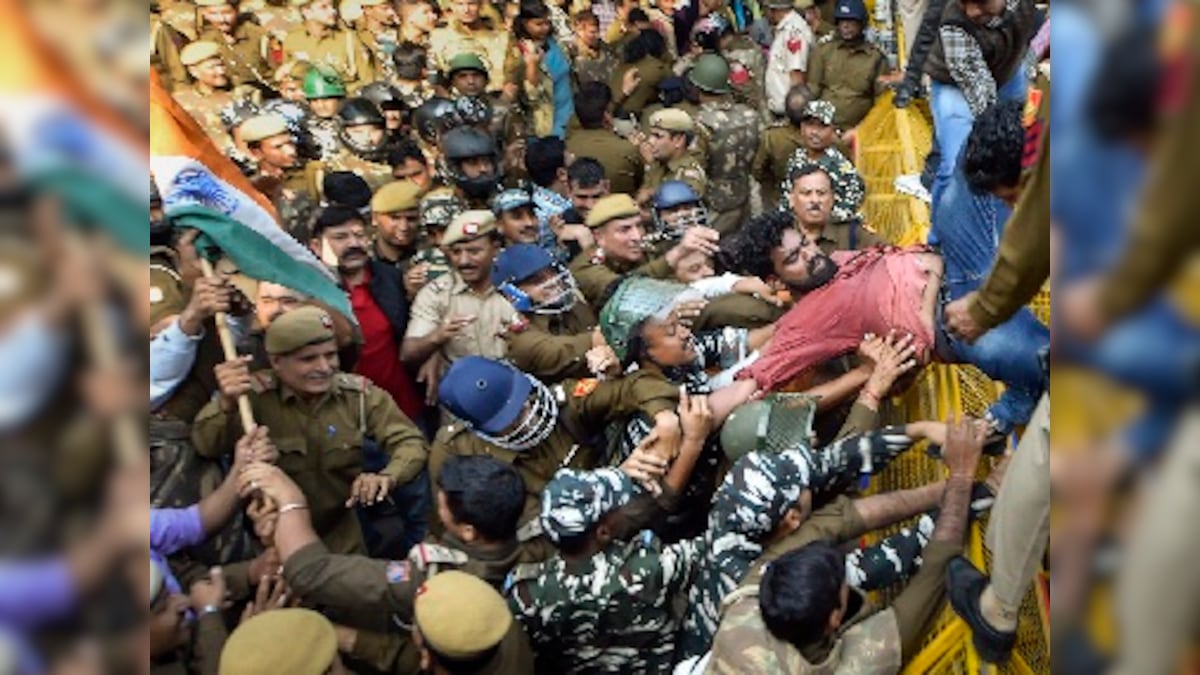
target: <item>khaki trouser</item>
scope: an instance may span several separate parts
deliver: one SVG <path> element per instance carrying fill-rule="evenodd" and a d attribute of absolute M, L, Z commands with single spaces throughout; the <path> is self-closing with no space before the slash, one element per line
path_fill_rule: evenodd
<path fill-rule="evenodd" d="M 898 0 L 898 10 L 900 17 L 900 28 L 903 32 L 904 40 L 903 48 L 910 52 L 915 41 L 924 14 L 928 5 L 928 0 Z M 906 63 L 906 59 L 902 59 L 901 63 Z"/>
<path fill-rule="evenodd" d="M 992 510 L 987 534 L 988 544 L 993 554 L 991 581 L 996 597 L 1007 608 L 1017 610 L 1042 560 L 1048 543 L 1050 501 L 1049 452 L 1050 403 L 1048 393 L 1043 395 L 1015 452 Z"/>
<path fill-rule="evenodd" d="M 1200 512 L 1200 407 L 1194 406 L 1187 414 L 1149 488 L 1131 539 L 1125 549 L 1126 558 L 1122 572 L 1117 581 L 1117 616 L 1121 647 L 1116 673 L 1124 675 L 1164 675 L 1180 672 L 1180 657 L 1200 629 L 1200 537 L 1196 533 L 1196 519 Z"/>

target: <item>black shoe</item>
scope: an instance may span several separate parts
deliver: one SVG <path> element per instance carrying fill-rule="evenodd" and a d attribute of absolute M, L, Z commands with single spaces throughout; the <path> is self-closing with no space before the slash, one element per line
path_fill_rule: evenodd
<path fill-rule="evenodd" d="M 999 631 L 986 622 L 981 612 L 980 601 L 983 591 L 989 582 L 988 577 L 983 574 L 965 557 L 959 556 L 950 560 L 947 569 L 947 594 L 952 608 L 967 624 L 971 630 L 973 644 L 981 659 L 989 663 L 1002 664 L 1006 662 L 1016 642 L 1016 631 Z"/>

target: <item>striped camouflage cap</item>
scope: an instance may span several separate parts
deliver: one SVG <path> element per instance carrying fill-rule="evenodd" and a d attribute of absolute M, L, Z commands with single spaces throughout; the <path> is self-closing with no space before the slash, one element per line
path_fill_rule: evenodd
<path fill-rule="evenodd" d="M 628 475 L 616 468 L 603 468 L 590 471 L 582 471 L 564 468 L 558 471 L 544 489 L 542 496 L 540 522 L 543 532 L 554 543 L 584 534 L 607 514 L 629 502 L 634 493 L 634 485 Z"/>
<path fill-rule="evenodd" d="M 627 356 L 633 330 L 649 317 L 664 319 L 678 302 L 691 298 L 695 294 L 686 286 L 676 282 L 637 276 L 633 276 L 622 282 L 602 308 L 599 319 L 601 333 L 618 358 L 624 361 Z"/>
<path fill-rule="evenodd" d="M 811 469 L 809 455 L 799 450 L 790 450 L 780 453 L 752 452 L 740 458 L 727 475 L 714 497 L 710 523 L 721 522 L 721 530 L 735 531 L 756 539 L 767 535 L 775 529 L 789 509 L 795 506 L 804 490 L 810 487 Z"/>

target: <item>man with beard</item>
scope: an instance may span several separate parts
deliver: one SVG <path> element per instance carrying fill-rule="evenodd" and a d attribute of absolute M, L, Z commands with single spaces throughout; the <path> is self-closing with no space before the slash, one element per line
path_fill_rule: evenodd
<path fill-rule="evenodd" d="M 877 247 L 860 252 L 838 251 L 827 255 L 797 227 L 787 212 L 772 212 L 752 219 L 727 250 L 733 268 L 739 273 L 751 274 L 789 288 L 796 305 L 776 324 L 776 333 L 761 359 L 740 372 L 738 377 L 751 377 L 762 389 L 775 390 L 817 365 L 854 350 L 865 334 L 885 335 L 892 331 L 912 334 L 916 362 L 971 363 L 1006 386 L 1001 398 L 989 408 L 985 418 L 994 432 L 1005 434 L 1028 421 L 1048 382 L 1036 345 L 1025 348 L 1031 341 L 1026 324 L 1010 320 L 972 345 L 951 337 L 943 324 L 942 309 L 951 299 L 945 282 L 943 257 L 924 245 L 905 248 Z"/>
<path fill-rule="evenodd" d="M 232 86 L 251 84 L 269 88 L 273 73 L 268 60 L 270 53 L 270 38 L 261 27 L 239 14 L 240 0 L 196 0 L 201 20 L 199 39 L 214 42 L 220 46 L 222 58 L 227 65 Z"/>
<path fill-rule="evenodd" d="M 787 204 L 795 218 L 796 225 L 827 255 L 835 251 L 859 250 L 887 243 L 859 223 L 857 219 L 839 220 L 835 217 L 839 195 L 830 173 L 818 163 L 800 163 L 793 166 L 789 174 L 791 188 L 787 196 Z"/>
<path fill-rule="evenodd" d="M 459 214 L 454 218 L 442 239 L 442 248 L 448 252 L 455 273 L 443 276 L 429 283 L 419 291 L 414 299 L 409 324 L 401 348 L 401 359 L 413 366 L 420 366 L 435 354 L 440 354 L 447 364 L 470 354 L 503 359 L 508 347 L 501 335 L 517 316 L 513 307 L 493 286 L 491 276 L 493 261 L 500 249 L 494 216 L 490 211 L 470 210 Z"/>
<path fill-rule="evenodd" d="M 368 50 L 354 33 L 338 28 L 338 13 L 332 0 L 300 0 L 299 5 L 303 23 L 289 32 L 283 42 L 282 60 L 298 59 L 328 67 L 337 73 L 341 80 L 350 91 L 355 92 L 362 86 L 376 79 L 374 65 Z"/>
<path fill-rule="evenodd" d="M 318 307 L 302 307 L 277 317 L 266 330 L 265 343 L 272 369 L 251 374 L 248 356 L 225 362 L 215 368 L 220 394 L 198 414 L 191 435 L 198 454 L 215 459 L 231 452 L 241 431 L 237 419 L 237 397 L 248 395 L 257 424 L 267 428 L 278 453 L 277 465 L 297 482 L 305 496 L 315 530 L 332 552 L 365 553 L 365 547 L 357 515 L 351 507 L 360 503 L 368 505 L 382 501 L 398 487 L 417 481 L 427 458 L 427 447 L 421 433 L 399 409 L 389 394 L 365 378 L 340 372 L 332 318 Z M 391 460 L 380 473 L 364 473 L 364 440 L 369 436 Z"/>
<path fill-rule="evenodd" d="M 866 40 L 864 30 L 868 11 L 862 0 L 838 0 L 835 10 L 836 37 L 820 44 L 813 50 L 809 65 L 807 84 L 815 97 L 833 104 L 836 112 L 833 121 L 838 128 L 849 129 L 859 124 L 873 106 L 876 97 L 883 93 L 887 83 L 896 80 L 895 76 L 885 74 L 886 64 L 885 56 L 877 47 Z"/>
<path fill-rule="evenodd" d="M 314 253 L 338 273 L 341 284 L 349 293 L 353 310 L 362 331 L 363 345 L 354 371 L 366 377 L 389 394 L 404 413 L 414 420 L 422 411 L 422 403 L 411 378 L 398 358 L 399 345 L 408 325 L 408 302 L 403 292 L 399 271 L 387 263 L 371 259 L 368 252 L 370 241 L 363 218 L 354 208 L 333 205 L 326 208 L 316 219 L 309 244 Z"/>

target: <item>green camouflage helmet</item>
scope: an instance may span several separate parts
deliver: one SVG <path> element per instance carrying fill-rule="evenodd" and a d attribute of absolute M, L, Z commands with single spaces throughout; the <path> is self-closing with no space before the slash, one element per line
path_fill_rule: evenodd
<path fill-rule="evenodd" d="M 347 95 L 346 89 L 339 75 L 334 71 L 322 65 L 315 65 L 305 73 L 302 87 L 306 99 L 343 98 Z"/>
<path fill-rule="evenodd" d="M 456 72 L 467 70 L 471 70 L 478 71 L 486 77 L 489 77 L 489 71 L 481 58 L 477 54 L 469 52 L 462 52 L 452 57 L 447 64 L 447 77 L 453 78 Z"/>
<path fill-rule="evenodd" d="M 697 60 L 687 76 L 690 82 L 703 91 L 712 94 L 726 94 L 731 91 L 729 80 L 731 69 L 725 58 L 719 55 L 710 53 L 701 55 Z"/>
<path fill-rule="evenodd" d="M 623 281 L 602 309 L 599 318 L 601 332 L 607 343 L 623 363 L 626 359 L 633 330 L 649 317 L 666 318 L 667 314 L 681 298 L 681 294 L 688 290 L 686 286 L 680 283 L 638 276 L 633 276 Z"/>
<path fill-rule="evenodd" d="M 809 395 L 792 393 L 777 393 L 768 395 L 761 400 L 749 402 L 734 409 L 723 424 L 720 435 L 721 447 L 732 462 L 753 451 L 779 453 L 790 450 L 799 450 L 811 458 L 812 425 L 816 410 L 817 398 Z"/>

